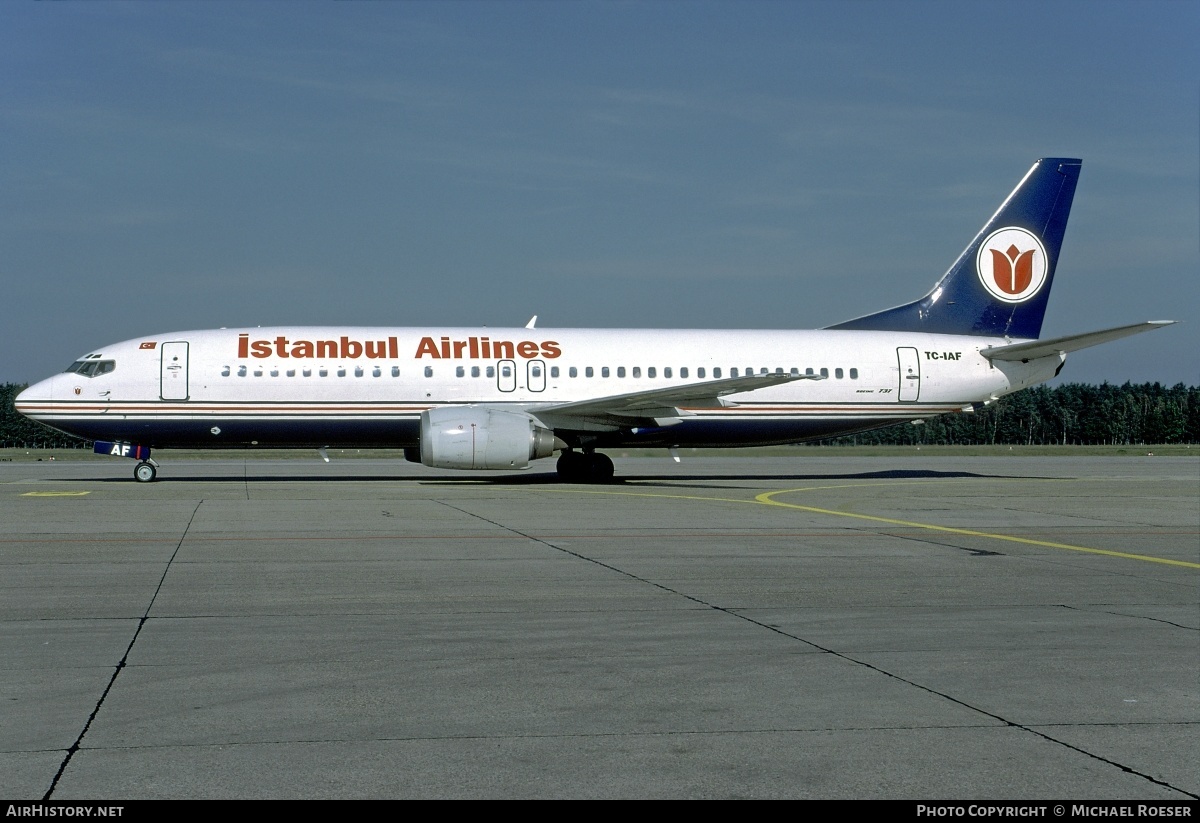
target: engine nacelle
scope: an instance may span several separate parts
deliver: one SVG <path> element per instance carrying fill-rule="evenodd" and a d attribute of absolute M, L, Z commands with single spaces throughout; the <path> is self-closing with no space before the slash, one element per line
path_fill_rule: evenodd
<path fill-rule="evenodd" d="M 492 470 L 525 469 L 532 460 L 551 456 L 556 445 L 554 435 L 529 414 L 486 407 L 459 406 L 424 411 L 421 415 L 420 444 L 420 462 L 427 466 L 443 468 Z"/>

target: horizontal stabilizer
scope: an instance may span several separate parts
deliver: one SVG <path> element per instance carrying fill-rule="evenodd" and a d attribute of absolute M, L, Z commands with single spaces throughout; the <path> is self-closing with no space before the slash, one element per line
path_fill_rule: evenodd
<path fill-rule="evenodd" d="M 1014 361 L 1026 361 L 1075 351 L 1136 334 L 1174 324 L 1179 321 L 1161 320 L 1141 323 L 1104 330 L 1046 340 L 1037 340 L 981 349 L 980 354 L 991 360 Z"/>

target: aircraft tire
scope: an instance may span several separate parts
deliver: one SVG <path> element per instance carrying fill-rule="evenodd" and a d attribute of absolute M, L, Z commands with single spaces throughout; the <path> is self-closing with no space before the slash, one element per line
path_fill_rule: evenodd
<path fill-rule="evenodd" d="M 615 469 L 613 462 L 607 455 L 595 452 L 592 456 L 589 477 L 589 481 L 593 483 L 607 483 L 612 481 Z"/>
<path fill-rule="evenodd" d="M 556 468 L 559 478 L 562 482 L 571 483 L 583 482 L 587 476 L 590 462 L 583 453 L 572 451 L 564 451 L 557 460 Z"/>
<path fill-rule="evenodd" d="M 136 481 L 145 483 L 153 481 L 156 477 L 156 469 L 151 463 L 142 461 L 138 463 L 134 470 L 134 477 Z"/>

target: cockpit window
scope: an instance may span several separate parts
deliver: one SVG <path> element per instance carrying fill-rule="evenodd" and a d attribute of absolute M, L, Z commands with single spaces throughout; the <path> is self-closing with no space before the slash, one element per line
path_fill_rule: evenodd
<path fill-rule="evenodd" d="M 76 373 L 89 378 L 109 373 L 115 370 L 115 360 L 80 360 L 71 364 L 66 371 L 66 373 Z"/>

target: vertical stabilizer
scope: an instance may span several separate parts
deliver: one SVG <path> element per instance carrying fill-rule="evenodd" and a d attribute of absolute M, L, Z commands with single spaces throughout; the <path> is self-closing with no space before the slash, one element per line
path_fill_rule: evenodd
<path fill-rule="evenodd" d="M 1039 335 L 1078 178 L 1082 160 L 1066 158 L 1039 159 L 928 295 L 914 302 L 834 325 L 830 329 L 857 330 L 911 331 L 1037 339 Z"/>

